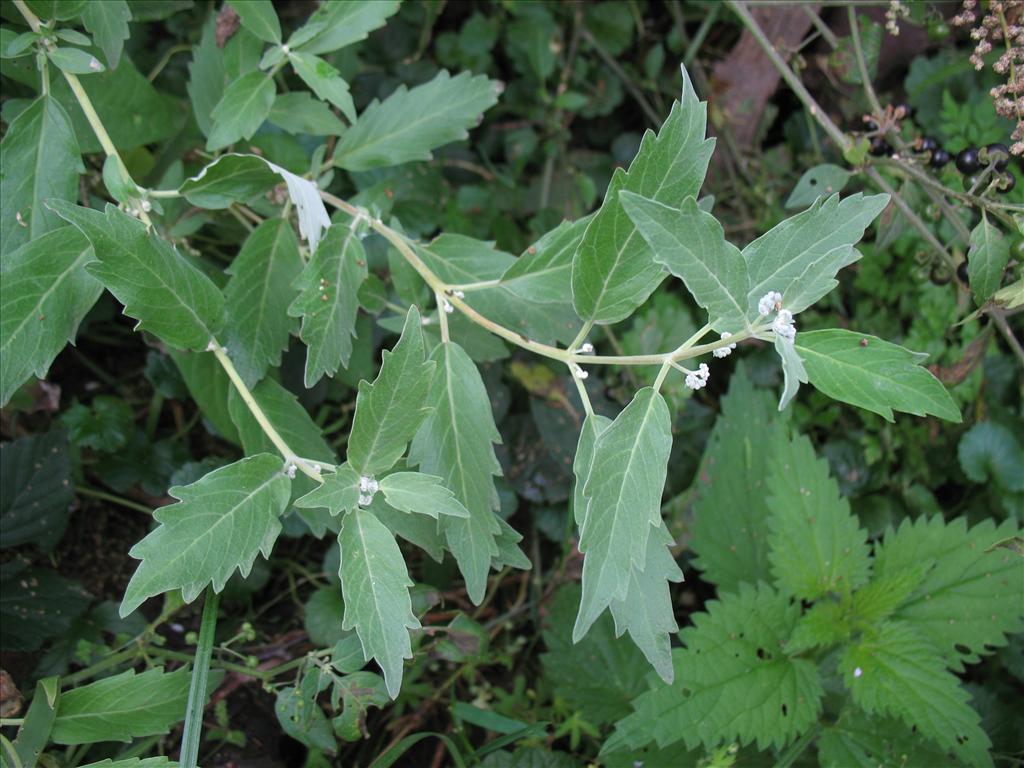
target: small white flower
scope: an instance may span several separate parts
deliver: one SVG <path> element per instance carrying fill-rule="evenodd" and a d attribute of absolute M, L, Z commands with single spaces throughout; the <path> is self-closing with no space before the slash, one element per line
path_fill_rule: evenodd
<path fill-rule="evenodd" d="M 594 354 L 594 348 L 592 344 L 587 342 L 580 347 L 576 350 L 576 353 L 581 354 Z"/>
<path fill-rule="evenodd" d="M 360 477 L 359 489 L 361 493 L 373 495 L 379 490 L 379 484 L 374 478 L 365 476 Z"/>
<path fill-rule="evenodd" d="M 373 500 L 373 494 L 360 494 L 358 498 L 358 506 L 363 507 L 369 506 Z"/>
<path fill-rule="evenodd" d="M 447 314 L 453 314 L 454 308 L 446 299 L 443 303 L 443 311 Z"/>
<path fill-rule="evenodd" d="M 776 318 L 772 324 L 772 329 L 777 335 L 790 340 L 794 340 L 796 333 L 796 329 L 793 320 L 793 316 L 791 312 L 784 309 L 780 309 Z"/>
<path fill-rule="evenodd" d="M 296 477 L 297 467 L 294 463 L 289 463 L 285 468 L 285 473 L 289 479 L 293 479 Z"/>
<path fill-rule="evenodd" d="M 759 299 L 758 309 L 760 316 L 768 316 L 773 311 L 778 310 L 781 306 L 782 296 L 778 291 L 770 291 Z"/>
<path fill-rule="evenodd" d="M 152 203 L 148 200 L 143 200 L 141 204 L 142 210 L 148 213 L 152 210 Z"/>
<path fill-rule="evenodd" d="M 465 298 L 465 292 L 461 290 L 457 290 L 453 292 L 453 295 L 457 298 L 461 299 Z"/>
<path fill-rule="evenodd" d="M 289 45 L 285 44 L 281 46 L 281 51 L 286 55 L 290 53 L 290 49 Z"/>
<path fill-rule="evenodd" d="M 738 346 L 734 342 L 714 350 L 713 351 L 713 355 L 717 358 L 724 358 L 730 355 L 732 350 Z M 724 332 L 720 335 L 722 340 L 726 340 L 733 335 L 729 332 Z"/>
<path fill-rule="evenodd" d="M 572 372 L 575 377 L 581 380 L 585 380 L 589 375 L 589 373 L 577 364 L 573 363 L 570 367 Z"/>
<path fill-rule="evenodd" d="M 863 673 L 861 668 L 860 667 L 856 667 L 853 674 L 855 678 L 859 678 Z"/>
<path fill-rule="evenodd" d="M 705 387 L 710 377 L 710 372 L 707 364 L 701 363 L 699 367 L 696 371 L 687 371 L 685 379 L 685 383 L 687 387 L 693 390 L 699 390 Z"/>

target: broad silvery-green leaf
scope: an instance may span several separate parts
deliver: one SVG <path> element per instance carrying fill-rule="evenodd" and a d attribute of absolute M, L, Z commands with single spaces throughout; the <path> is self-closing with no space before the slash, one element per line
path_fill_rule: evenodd
<path fill-rule="evenodd" d="M 436 519 L 440 514 L 468 518 L 470 514 L 452 491 L 444 486 L 441 478 L 417 472 L 397 472 L 387 476 L 380 481 L 380 490 L 389 505 L 402 512 L 424 514 Z"/>
<path fill-rule="evenodd" d="M 412 515 L 396 510 L 388 505 L 379 493 L 368 509 L 397 536 L 420 548 L 436 562 L 441 563 L 444 557 L 444 544 L 443 537 L 439 530 L 437 521 L 425 515 Z"/>
<path fill-rule="evenodd" d="M 468 129 L 476 125 L 481 114 L 497 102 L 497 83 L 484 76 L 473 76 L 465 71 L 452 78 L 447 71 L 441 70 L 431 81 L 408 90 L 402 84 L 383 102 L 374 100 L 342 136 L 335 149 L 334 164 L 351 171 L 358 171 L 397 165 L 411 161 L 431 159 L 431 150 L 468 136 Z"/>
<path fill-rule="evenodd" d="M 305 386 L 312 387 L 324 374 L 333 375 L 340 366 L 347 366 L 352 349 L 352 339 L 355 335 L 355 322 L 358 309 L 358 290 L 367 274 L 366 256 L 356 227 L 343 223 L 332 225 L 317 247 L 311 259 L 295 281 L 293 286 L 301 292 L 288 309 L 288 315 L 301 318 L 300 338 L 306 345 Z"/>
<path fill-rule="evenodd" d="M 87 2 L 82 10 L 81 19 L 85 27 L 91 34 L 95 42 L 103 51 L 109 68 L 116 69 L 119 64 L 124 43 L 129 38 L 129 28 L 128 23 L 132 17 L 131 10 L 126 0 L 107 0 L 103 2 Z"/>
<path fill-rule="evenodd" d="M 306 25 L 295 32 L 289 40 L 289 45 L 316 54 L 334 51 L 366 38 L 368 33 L 384 25 L 387 19 L 399 9 L 399 0 L 349 0 L 345 2 L 323 3 L 310 18 Z"/>
<path fill-rule="evenodd" d="M 84 269 L 95 258 L 89 239 L 74 227 L 66 226 L 40 236 L 5 256 L 0 267 L 0 406 L 5 405 L 17 389 L 33 375 L 43 379 L 57 354 L 75 337 L 79 324 L 102 292 L 103 286 Z"/>
<path fill-rule="evenodd" d="M 252 389 L 252 395 L 267 418 L 289 446 L 299 457 L 333 464 L 334 453 L 324 439 L 320 429 L 293 393 L 273 378 L 267 377 Z M 231 418 L 237 427 L 241 443 L 248 454 L 277 451 L 274 446 L 252 414 L 237 390 L 231 387 L 228 396 L 228 407 Z"/>
<path fill-rule="evenodd" d="M 4 223 L 0 230 L 0 254 L 6 255 L 26 243 L 60 226 L 60 217 L 46 207 L 45 202 L 49 200 L 73 201 L 76 197 L 79 174 L 84 171 L 75 134 L 68 116 L 58 102 L 47 96 L 40 96 L 10 123 L 0 145 L 0 219 Z"/>
<path fill-rule="evenodd" d="M 584 555 L 582 582 L 583 594 L 573 638 L 580 639 L 612 600 L 626 598 L 633 567 L 642 567 L 646 559 L 648 537 L 661 525 L 661 497 L 664 487 L 671 444 L 671 421 L 665 400 L 652 388 L 640 389 L 631 402 L 597 438 L 594 448 L 594 455 L 583 492 L 587 507 L 580 536 L 579 549 Z"/>
<path fill-rule="evenodd" d="M 680 205 L 685 198 L 697 196 L 703 182 L 715 141 L 705 138 L 706 104 L 700 102 L 684 69 L 681 100 L 674 103 L 669 116 L 657 135 L 647 130 L 628 172 L 618 169 L 614 172 L 601 208 L 591 220 L 572 261 L 572 290 L 574 306 L 580 317 L 600 323 L 611 323 L 624 319 L 643 303 L 665 276 L 664 268 L 654 260 L 652 251 L 621 205 L 620 192 L 625 190 L 670 206 Z"/>
<path fill-rule="evenodd" d="M 868 581 L 870 571 L 867 535 L 850 511 L 849 504 L 840 494 L 837 482 L 830 476 L 828 461 L 817 457 L 808 437 L 799 436 L 771 454 L 767 486 L 768 504 L 772 514 L 769 520 L 769 558 L 776 583 L 799 599 L 813 601 L 832 593 L 845 594 L 864 585 Z"/>
<path fill-rule="evenodd" d="M 499 555 L 495 537 L 501 532 L 495 511 L 500 505 L 493 477 L 502 473 L 492 445 L 502 440 L 495 425 L 488 394 L 478 370 L 466 353 L 458 344 L 449 341 L 438 345 L 430 357 L 437 367 L 429 395 L 423 403 L 435 409 L 426 419 L 413 439 L 409 453 L 409 463 L 420 467 L 422 472 L 440 477 L 471 514 L 468 518 L 445 516 L 439 521 L 440 527 L 465 579 L 470 599 L 477 605 L 483 598 L 492 558 Z"/>
<path fill-rule="evenodd" d="M 281 43 L 281 32 L 280 23 L 271 0 L 230 0 L 229 4 L 236 10 L 239 16 L 242 26 L 261 40 L 268 43 Z"/>
<path fill-rule="evenodd" d="M 347 460 L 359 474 L 369 477 L 390 469 L 405 452 L 409 443 L 430 411 L 425 405 L 435 370 L 435 363 L 426 361 L 420 314 L 415 306 L 409 309 L 400 340 L 392 350 L 383 352 L 380 372 L 372 384 L 364 380 L 360 382 L 347 450 Z"/>
<path fill-rule="evenodd" d="M 336 516 L 342 513 L 356 509 L 360 495 L 360 486 L 361 476 L 347 463 L 338 466 L 334 473 L 325 473 L 321 484 L 295 502 L 295 506 L 302 508 L 324 508 L 329 510 L 331 514 Z"/>
<path fill-rule="evenodd" d="M 989 223 L 983 212 L 983 218 L 972 231 L 970 237 L 970 249 L 967 255 L 969 283 L 976 302 L 981 305 L 999 288 L 1010 254 L 1009 244 L 997 227 Z"/>
<path fill-rule="evenodd" d="M 573 467 L 575 479 L 573 490 L 573 515 L 577 526 L 581 531 L 584 527 L 588 507 L 587 500 L 584 494 L 584 487 L 590 472 L 593 461 L 595 447 L 598 436 L 613 422 L 607 417 L 595 413 L 587 416 L 583 423 L 577 445 Z"/>
<path fill-rule="evenodd" d="M 571 277 L 572 259 L 591 217 L 587 216 L 574 222 L 564 222 L 544 235 L 506 269 L 500 278 L 502 286 L 513 291 L 519 296 L 535 302 L 571 305 Z"/>
<path fill-rule="evenodd" d="M 832 290 L 838 283 L 834 278 L 840 269 L 858 260 L 861 256 L 854 246 L 862 237 L 866 228 L 888 204 L 889 195 L 881 194 L 866 197 L 860 192 L 840 200 L 838 194 L 819 200 L 806 210 L 780 223 L 745 247 L 742 252 L 748 268 L 749 288 L 747 303 L 747 318 L 753 320 L 758 319 L 758 305 L 760 298 L 773 290 L 781 293 L 783 307 L 795 314 L 810 306 Z"/>
<path fill-rule="evenodd" d="M 893 409 L 925 417 L 928 413 L 959 424 L 962 415 L 944 386 L 920 363 L 926 356 L 874 337 L 845 330 L 832 329 L 799 333 L 796 338 L 796 347 L 803 361 L 811 384 L 830 397 L 877 413 L 889 421 L 893 421 Z"/>
<path fill-rule="evenodd" d="M 338 70 L 327 62 L 311 53 L 300 51 L 292 51 L 288 56 L 294 70 L 318 98 L 329 102 L 340 110 L 352 124 L 356 121 L 355 107 L 348 84 L 341 76 Z"/>
<path fill-rule="evenodd" d="M 287 348 L 290 336 L 299 324 L 286 312 L 297 294 L 292 285 L 304 266 L 299 250 L 299 245 L 289 222 L 280 218 L 270 218 L 260 225 L 249 235 L 227 272 L 232 275 L 225 289 L 225 326 L 222 340 L 243 380 L 251 387 L 263 377 L 269 367 L 279 365 L 282 352 Z"/>
<path fill-rule="evenodd" d="M 138 737 L 168 733 L 172 725 L 184 719 L 191 675 L 186 666 L 168 674 L 158 667 L 138 674 L 131 670 L 78 687 L 64 693 L 60 700 L 51 735 L 52 742 L 65 745 L 88 744 L 104 741 L 128 742 Z"/>
<path fill-rule="evenodd" d="M 160 525 L 132 548 L 129 555 L 141 561 L 130 581 L 120 608 L 121 617 L 127 616 L 148 598 L 173 589 L 181 589 L 184 601 L 191 602 L 210 584 L 219 592 L 237 568 L 243 577 L 248 575 L 258 554 L 268 557 L 281 528 L 279 519 L 289 500 L 290 482 L 283 472 L 283 460 L 270 454 L 258 454 L 214 471 L 188 486 L 171 488 L 168 493 L 180 502 L 154 511 L 154 518 Z"/>
<path fill-rule="evenodd" d="M 624 190 L 620 195 L 621 206 L 651 249 L 651 258 L 683 281 L 699 306 L 707 310 L 712 328 L 717 331 L 734 333 L 746 327 L 746 308 L 748 288 L 747 268 L 740 250 L 725 239 L 722 226 L 714 216 L 701 210 L 692 196 L 685 199 L 678 209 Z"/>
<path fill-rule="evenodd" d="M 784 378 L 783 390 L 780 396 L 779 411 L 783 410 L 795 396 L 801 383 L 808 383 L 808 375 L 793 340 L 778 334 L 774 334 L 774 346 L 781 362 Z"/>
<path fill-rule="evenodd" d="M 212 151 L 225 147 L 241 139 L 249 139 L 254 135 L 271 111 L 276 93 L 275 81 L 263 71 L 253 71 L 232 82 L 225 91 L 221 99 L 211 113 L 213 125 L 207 141 L 207 150 Z"/>
<path fill-rule="evenodd" d="M 77 48 L 57 48 L 47 52 L 47 57 L 52 65 L 66 73 L 80 75 L 89 75 L 104 71 L 106 67 L 92 54 Z"/>
<path fill-rule="evenodd" d="M 180 349 L 205 350 L 223 323 L 224 298 L 217 287 L 165 240 L 152 233 L 139 221 L 107 203 L 105 213 L 55 200 L 51 206 L 59 215 L 81 230 L 92 244 L 97 259 L 86 266 L 87 271 L 101 282 L 124 306 L 124 313 L 138 320 L 137 329 L 149 331 L 171 346 Z"/>
<path fill-rule="evenodd" d="M 225 209 L 235 202 L 244 202 L 264 193 L 280 183 L 280 178 L 263 158 L 253 155 L 231 153 L 223 155 L 208 165 L 197 175 L 185 180 L 178 190 L 193 204 L 206 209 Z"/>
<path fill-rule="evenodd" d="M 345 517 L 338 539 L 341 550 L 340 575 L 345 606 L 343 629 L 355 629 L 363 646 L 365 660 L 376 659 L 384 674 L 389 696 L 396 698 L 401 687 L 403 660 L 413 657 L 408 629 L 420 628 L 420 623 L 412 612 L 409 588 L 414 585 L 408 574 L 403 556 L 390 530 L 369 511 L 358 508 Z"/>

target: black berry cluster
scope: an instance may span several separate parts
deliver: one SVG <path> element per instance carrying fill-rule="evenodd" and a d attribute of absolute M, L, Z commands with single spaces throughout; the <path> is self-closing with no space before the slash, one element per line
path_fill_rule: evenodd
<path fill-rule="evenodd" d="M 972 189 L 980 179 L 980 174 L 990 167 L 996 178 L 996 190 L 1004 194 L 1015 188 L 1016 180 L 1014 173 L 1008 170 L 1010 155 L 1008 147 L 1000 143 L 993 143 L 981 148 L 969 147 L 961 151 L 956 158 L 956 167 L 964 176 L 964 188 Z"/>

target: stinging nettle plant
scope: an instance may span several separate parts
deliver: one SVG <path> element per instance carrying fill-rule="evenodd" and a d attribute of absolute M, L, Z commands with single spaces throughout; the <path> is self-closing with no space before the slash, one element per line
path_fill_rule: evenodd
<path fill-rule="evenodd" d="M 807 382 L 832 398 L 893 419 L 893 410 L 959 421 L 961 415 L 941 384 L 920 364 L 923 356 L 878 338 L 843 329 L 797 330 L 798 315 L 836 288 L 838 272 L 861 257 L 855 246 L 890 200 L 886 194 L 823 197 L 741 249 L 728 241 L 701 190 L 715 144 L 706 135 L 706 111 L 683 68 L 681 93 L 658 132 L 648 131 L 628 169 L 617 168 L 598 212 L 554 228 L 518 257 L 461 234 L 442 234 L 427 243 L 405 234 L 386 189 L 371 185 L 349 201 L 327 191 L 335 174 L 373 171 L 430 158 L 433 150 L 464 137 L 501 95 L 501 84 L 481 76 L 442 72 L 421 86 L 401 88 L 357 114 L 346 80 L 320 56 L 363 38 L 398 9 L 397 2 L 327 3 L 285 41 L 271 2 L 232 2 L 244 30 L 260 42 L 257 63 L 218 93 L 202 80 L 214 32 L 209 23 L 197 50 L 190 93 L 209 159 L 198 173 L 167 189 L 146 189 L 135 184 L 79 78 L 105 68 L 78 40 L 15 0 L 30 29 L 4 55 L 34 59 L 41 93 L 14 118 L 3 141 L 3 312 L 0 399 L 4 404 L 31 375 L 42 376 L 104 290 L 171 352 L 195 400 L 225 438 L 239 445 L 244 457 L 169 492 L 178 502 L 154 512 L 156 527 L 130 551 L 140 561 L 120 605 L 124 617 L 152 597 L 179 590 L 187 603 L 207 594 L 197 668 L 208 665 L 218 594 L 236 571 L 246 576 L 259 556 L 269 557 L 287 514 L 297 514 L 315 535 L 338 537 L 344 628 L 357 632 L 364 660 L 378 663 L 391 698 L 397 697 L 416 628 L 409 574 L 397 538 L 455 559 L 474 605 L 483 601 L 492 569 L 530 567 L 518 534 L 498 513 L 498 435 L 486 386 L 465 339 L 482 331 L 567 367 L 586 413 L 574 461 L 573 511 L 583 558 L 582 592 L 572 639 L 579 641 L 607 610 L 667 684 L 675 678 L 670 636 L 677 631 L 668 585 L 683 580 L 660 509 L 672 441 L 670 408 L 660 391 L 667 377 L 680 376 L 693 391 L 705 386 L 719 361 L 751 339 L 774 345 L 784 374 L 781 411 Z M 369 315 L 398 335 L 373 381 L 361 380 L 344 460 L 334 454 L 307 413 L 274 374 L 293 336 L 305 346 L 304 384 L 308 389 L 349 366 L 360 317 Z M 597 355 L 589 338 L 595 327 L 628 319 L 665 280 L 679 280 L 707 316 L 706 325 L 671 349 L 633 355 Z M 237 214 L 236 204 L 262 200 L 268 215 L 251 230 L 225 277 L 212 280 L 162 213 L 182 199 L 205 212 Z M 254 136 L 266 120 L 283 125 L 336 122 L 339 141 L 318 147 L 308 174 L 295 174 L 255 154 L 226 151 Z M 658 373 L 613 420 L 594 412 L 586 384 L 589 369 L 606 365 L 652 367 Z M 75 204 L 82 149 L 56 83 L 60 76 L 106 156 L 102 176 L 111 201 L 93 208 Z M 733 611 L 741 622 L 781 600 L 774 620 L 803 631 L 785 593 L 813 600 L 825 592 L 752 586 L 710 613 Z M 89 21 L 119 6 L 82 11 L 82 20 L 112 69 L 128 31 L 125 20 Z M 368 239 L 387 243 L 390 285 L 369 268 Z M 278 94 L 275 75 L 287 66 L 310 90 Z M 628 720 L 614 745 L 644 745 Z M 194 700 L 202 702 L 205 676 L 193 676 Z M 801 442 L 794 461 L 815 461 Z M 694 650 L 685 663 L 702 664 Z M 339 109 L 347 127 L 325 105 Z"/>

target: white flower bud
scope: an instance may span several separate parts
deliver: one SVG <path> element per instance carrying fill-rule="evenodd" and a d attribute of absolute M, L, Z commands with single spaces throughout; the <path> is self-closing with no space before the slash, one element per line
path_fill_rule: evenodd
<path fill-rule="evenodd" d="M 451 314 L 454 312 L 454 308 L 452 304 L 451 305 L 446 299 L 443 303 L 443 311 L 447 314 Z"/>
<path fill-rule="evenodd" d="M 732 350 L 738 346 L 734 342 L 714 350 L 713 351 L 713 355 L 717 358 L 724 358 L 730 355 Z M 724 332 L 720 335 L 722 340 L 726 340 L 732 336 L 732 334 L 728 332 Z"/>
<path fill-rule="evenodd" d="M 290 479 L 294 479 L 296 477 L 297 467 L 294 463 L 289 463 L 285 468 L 285 472 L 286 476 Z"/>
<path fill-rule="evenodd" d="M 573 363 L 570 367 L 574 376 L 579 379 L 584 380 L 589 377 L 589 373 L 578 365 Z"/>
<path fill-rule="evenodd" d="M 759 299 L 758 308 L 760 316 L 767 316 L 772 312 L 781 308 L 782 296 L 778 291 L 770 291 Z"/>

